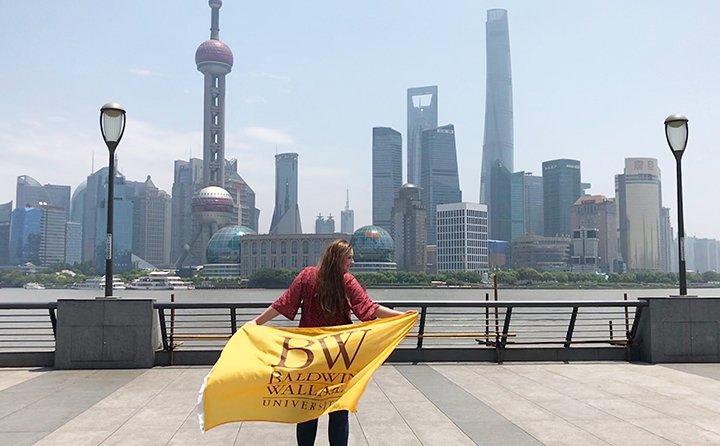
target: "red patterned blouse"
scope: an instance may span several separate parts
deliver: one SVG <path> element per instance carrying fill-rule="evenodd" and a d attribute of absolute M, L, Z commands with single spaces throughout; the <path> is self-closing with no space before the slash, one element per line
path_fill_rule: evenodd
<path fill-rule="evenodd" d="M 334 317 L 327 317 L 322 310 L 316 293 L 318 267 L 308 267 L 299 273 L 290 286 L 271 306 L 281 314 L 290 320 L 294 320 L 299 308 L 302 307 L 299 327 L 313 327 L 343 325 L 351 323 L 350 311 L 352 311 L 359 320 L 365 321 L 374 319 L 379 304 L 372 301 L 366 292 L 354 276 L 349 273 L 345 273 L 344 278 L 345 286 L 350 305 L 345 312 Z"/>

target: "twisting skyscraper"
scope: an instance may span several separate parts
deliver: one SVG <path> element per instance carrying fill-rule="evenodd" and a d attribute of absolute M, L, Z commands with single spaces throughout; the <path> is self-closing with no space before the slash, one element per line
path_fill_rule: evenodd
<path fill-rule="evenodd" d="M 486 32 L 486 98 L 485 121 L 480 189 L 480 202 L 488 205 L 489 232 L 491 240 L 510 240 L 511 217 L 509 204 L 511 199 L 510 185 L 513 168 L 513 107 L 510 50 L 507 11 L 500 9 L 492 9 L 487 11 Z"/>
<path fill-rule="evenodd" d="M 275 155 L 276 161 L 275 192 L 275 206 L 269 232 L 271 234 L 301 234 L 302 232 L 298 202 L 298 153 L 283 153 Z"/>
<path fill-rule="evenodd" d="M 438 91 L 437 86 L 425 86 L 427 87 L 408 88 L 407 94 L 407 182 L 413 184 L 420 185 L 421 167 L 421 147 L 422 131 L 438 127 Z"/>

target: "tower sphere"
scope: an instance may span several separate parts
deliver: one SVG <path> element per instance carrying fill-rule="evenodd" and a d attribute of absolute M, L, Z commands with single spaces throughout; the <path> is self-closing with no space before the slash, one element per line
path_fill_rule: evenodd
<path fill-rule="evenodd" d="M 232 51 L 223 41 L 211 39 L 204 42 L 196 49 L 195 60 L 198 70 L 202 71 L 202 66 L 206 64 L 218 64 L 225 65 L 228 73 L 232 67 L 234 61 Z"/>
<path fill-rule="evenodd" d="M 222 0 L 209 0 L 209 6 L 212 8 L 218 8 L 222 7 Z"/>
<path fill-rule="evenodd" d="M 222 188 L 217 186 L 208 186 L 197 192 L 193 197 L 191 203 L 192 212 L 199 215 L 201 221 L 210 224 L 224 224 L 228 218 L 233 212 L 234 201 L 229 192 Z"/>

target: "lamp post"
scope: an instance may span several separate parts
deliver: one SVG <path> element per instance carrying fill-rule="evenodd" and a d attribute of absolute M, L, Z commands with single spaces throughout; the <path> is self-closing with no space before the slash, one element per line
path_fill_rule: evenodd
<path fill-rule="evenodd" d="M 686 148 L 688 137 L 688 119 L 684 115 L 678 114 L 674 114 L 667 117 L 664 122 L 666 138 L 672 152 L 676 161 L 677 182 L 678 246 L 679 288 L 679 296 L 687 296 L 686 266 L 684 244 L 684 228 L 683 211 L 682 188 L 681 158 Z"/>
<path fill-rule="evenodd" d="M 112 102 L 102 106 L 100 112 L 100 127 L 103 138 L 108 148 L 109 153 L 108 188 L 107 207 L 107 225 L 106 248 L 105 289 L 105 297 L 112 296 L 113 276 L 113 216 L 114 194 L 115 164 L 115 151 L 123 135 L 126 121 L 126 111 L 120 104 Z"/>

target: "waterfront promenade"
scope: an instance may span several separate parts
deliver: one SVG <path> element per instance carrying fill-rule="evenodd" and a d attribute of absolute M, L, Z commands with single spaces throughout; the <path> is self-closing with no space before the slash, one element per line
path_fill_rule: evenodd
<path fill-rule="evenodd" d="M 647 365 L 621 362 L 595 363 L 422 364 L 386 364 L 377 371 L 362 398 L 357 414 L 351 414 L 351 445 L 607 445 L 679 445 L 720 444 L 720 364 Z M 35 445 L 294 445 L 294 425 L 263 423 L 239 423 L 222 426 L 201 435 L 195 410 L 198 389 L 209 367 L 156 367 L 151 369 L 115 370 L 0 369 L 0 445 Z M 327 445 L 326 435 L 327 417 L 322 417 L 316 445 Z"/>

